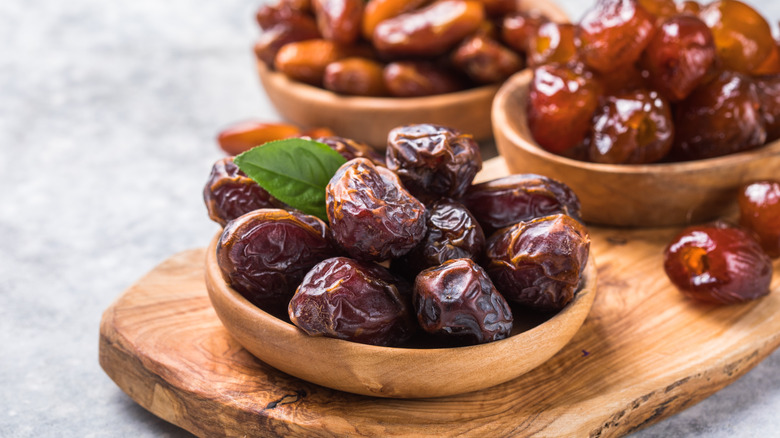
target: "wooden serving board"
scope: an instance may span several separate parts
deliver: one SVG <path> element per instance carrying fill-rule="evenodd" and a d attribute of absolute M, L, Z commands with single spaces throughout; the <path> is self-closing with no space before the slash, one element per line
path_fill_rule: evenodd
<path fill-rule="evenodd" d="M 124 293 L 103 314 L 100 330 L 100 363 L 108 375 L 140 405 L 162 418 L 200 436 L 389 436 L 412 435 L 449 436 L 620 436 L 656 422 L 699 401 L 737 379 L 774 350 L 780 342 L 780 261 L 776 261 L 771 295 L 754 302 L 732 306 L 703 305 L 683 298 L 669 283 L 662 269 L 662 250 L 679 229 L 631 230 L 591 228 L 594 252 L 599 268 L 599 288 L 591 313 L 574 339 L 549 361 L 522 377 L 486 390 L 447 398 L 414 400 L 378 399 L 331 390 L 285 375 L 254 358 L 229 336 L 211 307 L 204 284 L 204 249 L 190 250 L 169 258 Z"/>

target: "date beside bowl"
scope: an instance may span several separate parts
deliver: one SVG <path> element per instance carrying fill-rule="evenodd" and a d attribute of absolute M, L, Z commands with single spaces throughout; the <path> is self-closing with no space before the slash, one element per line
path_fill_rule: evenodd
<path fill-rule="evenodd" d="M 425 398 L 446 396 L 474 391 L 494 386 L 518 377 L 543 363 L 564 347 L 579 329 L 589 312 L 595 297 L 597 282 L 597 275 L 594 257 L 590 257 L 583 275 L 583 285 L 574 298 L 565 308 L 545 321 L 524 331 L 517 319 L 511 336 L 502 340 L 478 345 L 449 348 L 400 348 L 382 347 L 351 342 L 333 338 L 309 336 L 291 324 L 272 316 L 253 305 L 225 283 L 216 260 L 216 248 L 219 234 L 211 241 L 206 258 L 206 283 L 210 300 L 220 320 L 231 335 L 245 348 L 260 360 L 281 371 L 310 382 L 334 389 L 364 395 L 395 398 Z"/>
<path fill-rule="evenodd" d="M 478 140 L 487 140 L 493 137 L 490 121 L 491 102 L 501 84 L 491 84 L 456 92 L 420 97 L 371 97 L 342 95 L 289 78 L 282 73 L 271 69 L 262 61 L 258 61 L 257 67 L 260 80 L 271 102 L 281 116 L 292 123 L 305 127 L 329 127 L 340 136 L 367 143 L 375 147 L 385 149 L 388 132 L 394 127 L 421 122 L 449 126 L 471 134 Z M 569 22 L 566 13 L 550 0 L 521 1 L 518 12 L 536 12 L 556 22 Z"/>
<path fill-rule="evenodd" d="M 533 72 L 528 69 L 511 77 L 497 93 L 492 106 L 492 120 L 495 139 L 498 150 L 512 173 L 539 173 L 561 181 L 570 186 L 579 196 L 582 206 L 582 218 L 590 223 L 614 226 L 636 226 L 645 227 L 678 225 L 702 222 L 726 214 L 733 205 L 739 187 L 746 182 L 761 179 L 776 178 L 780 173 L 780 140 L 753 150 L 721 157 L 686 162 L 640 165 L 614 165 L 583 162 L 556 155 L 542 149 L 533 139 L 527 124 L 526 102 Z"/>

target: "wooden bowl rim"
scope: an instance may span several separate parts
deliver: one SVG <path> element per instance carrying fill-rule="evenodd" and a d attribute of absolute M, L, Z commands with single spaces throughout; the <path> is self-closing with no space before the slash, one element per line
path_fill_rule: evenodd
<path fill-rule="evenodd" d="M 512 99 L 516 100 L 517 93 L 525 94 L 522 90 L 528 88 L 533 75 L 533 69 L 527 68 L 506 80 L 496 94 L 491 111 L 495 124 L 510 141 L 512 146 L 521 148 L 546 160 L 559 163 L 565 166 L 595 172 L 628 175 L 660 175 L 679 173 L 695 173 L 701 171 L 710 171 L 721 168 L 733 167 L 752 162 L 763 157 L 780 153 L 780 140 L 767 143 L 754 149 L 718 157 L 682 162 L 643 164 L 607 164 L 586 162 L 561 156 L 547 151 L 537 144 L 531 136 L 525 137 L 515 128 L 519 125 L 527 126 L 527 112 L 525 108 L 521 108 L 519 112 L 521 117 L 511 121 L 507 115 L 506 107 L 513 104 Z"/>
<path fill-rule="evenodd" d="M 299 340 L 303 343 L 324 343 L 334 352 L 356 353 L 362 355 L 379 355 L 387 357 L 412 356 L 424 361 L 431 360 L 432 357 L 445 356 L 453 353 L 479 355 L 487 354 L 498 348 L 516 343 L 521 343 L 552 326 L 568 327 L 571 323 L 570 319 L 577 316 L 577 311 L 585 309 L 581 321 L 574 321 L 579 328 L 584 322 L 594 301 L 597 287 L 597 270 L 593 251 L 590 251 L 587 265 L 583 273 L 584 282 L 572 301 L 563 309 L 544 322 L 532 328 L 501 340 L 482 344 L 456 347 L 434 348 L 427 349 L 399 347 L 388 347 L 363 344 L 335 338 L 308 335 L 295 326 L 267 313 L 252 304 L 225 282 L 216 260 L 216 247 L 221 231 L 211 241 L 206 254 L 206 280 L 209 285 L 209 294 L 218 293 L 227 298 L 234 307 L 240 310 L 243 316 L 248 317 L 270 328 Z M 563 348 L 570 339 L 567 339 L 559 348 Z"/>

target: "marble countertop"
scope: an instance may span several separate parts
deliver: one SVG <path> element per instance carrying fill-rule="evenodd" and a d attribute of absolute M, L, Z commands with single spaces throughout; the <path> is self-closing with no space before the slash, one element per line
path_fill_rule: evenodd
<path fill-rule="evenodd" d="M 98 363 L 98 326 L 102 312 L 125 289 L 154 266 L 176 252 L 205 245 L 218 227 L 207 218 L 200 194 L 212 163 L 221 155 L 213 138 L 221 127 L 245 118 L 279 119 L 259 86 L 250 47 L 258 32 L 252 18 L 259 0 L 185 1 L 136 0 L 116 3 L 93 0 L 2 0 L 0 8 L 0 238 L 0 437 L 56 437 L 184 437 L 190 434 L 154 416 L 133 402 L 103 373 Z M 776 352 L 732 385 L 687 410 L 633 435 L 641 438 L 676 436 L 702 437 L 765 436 L 780 430 L 780 352 Z M 753 1 L 775 24 L 780 18 L 780 3 L 773 0 Z M 580 17 L 585 1 L 560 1 L 573 17 Z"/>

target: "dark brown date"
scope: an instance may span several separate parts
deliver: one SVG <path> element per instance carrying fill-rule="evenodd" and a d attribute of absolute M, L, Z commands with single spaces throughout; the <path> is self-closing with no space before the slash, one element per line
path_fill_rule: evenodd
<path fill-rule="evenodd" d="M 327 214 L 334 238 L 351 257 L 367 261 L 381 261 L 405 255 L 423 239 L 426 231 L 425 216 L 425 206 L 406 191 L 397 175 L 384 167 L 376 166 L 369 160 L 364 158 L 358 158 L 348 162 L 341 166 L 326 187 Z"/>
<path fill-rule="evenodd" d="M 606 97 L 594 116 L 593 125 L 589 146 L 589 161 L 608 164 L 645 164 L 657 162 L 665 157 L 671 149 L 674 132 L 669 104 L 654 91 L 642 90 L 635 90 Z"/>
<path fill-rule="evenodd" d="M 421 61 L 399 61 L 386 64 L 383 74 L 385 84 L 390 94 L 395 97 L 417 97 L 449 93 L 463 89 L 464 85 L 460 79 L 448 71 L 429 62 Z"/>
<path fill-rule="evenodd" d="M 218 264 L 226 282 L 249 301 L 261 309 L 276 316 L 287 315 L 287 305 L 304 276 L 311 267 L 323 260 L 339 254 L 330 242 L 326 224 L 315 217 L 279 209 L 260 209 L 246 214 L 229 223 L 220 237 L 216 251 Z"/>
<path fill-rule="evenodd" d="M 467 258 L 478 261 L 484 248 L 485 242 L 485 237 L 481 227 L 474 216 L 460 203 L 447 199 L 442 199 L 433 204 L 429 209 L 427 215 L 427 231 L 425 237 L 420 243 L 402 259 L 407 272 L 418 273 L 424 269 L 441 264 L 448 260 L 463 258 Z"/>
<path fill-rule="evenodd" d="M 364 4 L 364 0 L 312 0 L 312 6 L 313 6 L 319 29 L 324 38 L 335 42 L 342 45 L 347 45 L 355 43 L 359 36 Z"/>
<path fill-rule="evenodd" d="M 379 53 L 389 57 L 404 56 L 436 56 L 444 53 L 453 47 L 464 38 L 477 30 L 485 18 L 482 4 L 475 1 L 453 0 L 442 0 L 424 8 L 403 14 L 384 20 L 376 25 L 373 35 L 373 43 Z"/>
<path fill-rule="evenodd" d="M 768 294 L 772 275 L 772 266 L 770 258 L 766 255 L 753 237 L 743 229 L 721 222 L 694 226 L 687 228 L 677 235 L 664 251 L 664 270 L 671 281 L 684 295 L 697 300 L 720 304 L 731 304 L 755 299 Z"/>
<path fill-rule="evenodd" d="M 385 166 L 384 158 L 373 148 L 367 144 L 343 137 L 335 136 L 328 136 L 324 137 L 319 137 L 314 140 L 325 144 L 337 152 L 348 161 L 357 158 L 364 158 L 368 159 L 378 166 Z"/>
<path fill-rule="evenodd" d="M 635 62 L 649 42 L 654 30 L 655 17 L 644 9 L 636 0 L 598 0 L 594 6 L 584 15 L 579 24 L 579 31 L 578 35 L 581 43 L 580 53 L 585 64 L 591 68 L 602 73 L 617 69 Z"/>
<path fill-rule="evenodd" d="M 380 97 L 389 94 L 383 77 L 384 67 L 381 63 L 368 59 L 355 57 L 351 57 L 331 63 L 326 68 L 324 72 L 323 84 L 324 88 L 340 94 L 351 95 Z"/>
<path fill-rule="evenodd" d="M 754 181 L 742 187 L 738 195 L 738 201 L 740 212 L 740 224 L 755 233 L 762 247 L 769 256 L 773 258 L 780 257 L 780 181 L 776 180 Z"/>
<path fill-rule="evenodd" d="M 427 332 L 457 338 L 471 344 L 479 344 L 503 339 L 509 336 L 512 328 L 513 320 L 512 313 L 506 301 L 497 290 L 484 270 L 470 258 L 447 261 L 443 264 L 423 271 L 415 279 L 413 300 L 419 324 Z"/>
<path fill-rule="evenodd" d="M 267 30 L 280 23 L 294 21 L 302 17 L 306 17 L 309 13 L 311 7 L 310 0 L 282 0 L 272 5 L 267 4 L 260 7 L 256 13 L 256 20 L 261 29 Z"/>
<path fill-rule="evenodd" d="M 443 197 L 459 198 L 463 195 L 482 166 L 481 155 L 479 146 L 472 136 L 447 127 L 431 124 L 416 124 L 397 127 L 389 132 L 386 154 L 386 161 L 389 169 L 396 172 L 406 188 L 415 196 L 424 201 L 434 200 Z"/>
<path fill-rule="evenodd" d="M 488 84 L 502 81 L 523 68 L 523 61 L 516 53 L 501 44 L 497 41 L 485 35 L 475 35 L 465 39 L 455 50 L 452 55 L 452 61 L 455 66 L 477 83 Z"/>
<path fill-rule="evenodd" d="M 642 64 L 649 74 L 648 79 L 655 89 L 669 101 L 678 101 L 684 99 L 702 82 L 714 63 L 716 56 L 714 41 L 710 30 L 703 21 L 692 15 L 679 15 L 671 18 L 662 24 L 653 37 L 644 53 Z"/>
<path fill-rule="evenodd" d="M 677 105 L 675 113 L 675 126 L 676 130 L 672 155 L 676 158 L 685 160 L 709 158 L 738 152 L 754 148 L 765 143 L 766 133 L 761 112 L 761 104 L 755 86 L 749 77 L 735 72 L 724 71 L 716 78 L 698 87 L 684 100 Z"/>
<path fill-rule="evenodd" d="M 254 46 L 254 50 L 256 57 L 270 67 L 273 68 L 275 59 L 278 52 L 281 48 L 288 43 L 320 38 L 320 34 L 313 19 L 307 16 L 300 15 L 296 15 L 291 19 L 277 24 L 262 33 L 260 37 Z"/>
<path fill-rule="evenodd" d="M 498 231 L 489 240 L 487 244 L 486 257 L 487 261 L 486 270 L 498 289 L 507 300 L 541 311 L 558 311 L 571 301 L 581 282 L 581 276 L 589 256 L 590 239 L 587 231 L 581 223 L 566 215 L 554 215 L 516 224 Z"/>
<path fill-rule="evenodd" d="M 371 262 L 364 263 L 345 257 L 335 257 L 323 261 L 315 266 L 308 272 L 290 301 L 288 310 L 290 319 L 294 324 L 309 335 L 332 337 L 360 343 L 384 346 L 398 346 L 408 340 L 415 329 L 411 311 L 411 287 L 406 281 L 396 277 L 384 268 Z"/>
<path fill-rule="evenodd" d="M 575 193 L 566 185 L 556 180 L 543 176 L 531 174 L 515 174 L 509 176 L 471 186 L 461 201 L 477 219 L 486 234 L 489 235 L 498 229 L 510 226 L 522 221 L 527 221 L 549 215 L 560 213 L 566 214 L 580 220 L 580 203 Z"/>
<path fill-rule="evenodd" d="M 210 218 L 224 227 L 230 221 L 244 214 L 254 210 L 265 208 L 283 208 L 284 204 L 275 198 L 238 168 L 233 161 L 233 157 L 227 157 L 217 161 L 213 166 L 209 177 L 203 191 L 203 196 Z"/>

